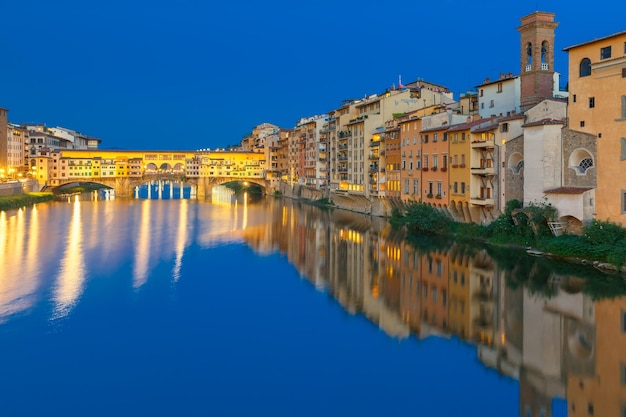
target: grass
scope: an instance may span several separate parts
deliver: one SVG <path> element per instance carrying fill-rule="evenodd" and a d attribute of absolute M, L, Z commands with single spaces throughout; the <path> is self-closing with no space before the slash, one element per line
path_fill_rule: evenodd
<path fill-rule="evenodd" d="M 13 209 L 34 204 L 53 200 L 55 197 L 53 193 L 49 192 L 31 192 L 29 193 L 21 194 L 9 196 L 4 196 L 0 197 L 0 210 L 6 210 Z"/>

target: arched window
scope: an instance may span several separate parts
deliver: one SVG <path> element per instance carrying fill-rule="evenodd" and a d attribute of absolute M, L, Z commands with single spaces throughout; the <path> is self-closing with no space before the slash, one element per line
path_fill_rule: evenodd
<path fill-rule="evenodd" d="M 585 149 L 576 149 L 571 155 L 569 159 L 569 167 L 576 171 L 577 175 L 585 175 L 589 169 L 593 167 L 594 163 L 592 155 Z"/>
<path fill-rule="evenodd" d="M 579 75 L 581 77 L 583 77 L 591 75 L 591 63 L 590 59 L 586 58 L 585 58 L 580 62 L 580 66 Z"/>
<path fill-rule="evenodd" d="M 542 43 L 541 52 L 541 61 L 542 63 L 546 63 L 548 52 L 548 43 L 547 41 L 543 41 Z"/>
<path fill-rule="evenodd" d="M 519 174 L 522 170 L 524 166 L 524 162 L 522 153 L 516 152 L 509 157 L 508 166 L 514 174 Z"/>
<path fill-rule="evenodd" d="M 585 158 L 581 160 L 578 166 L 580 171 L 585 172 L 587 171 L 587 169 L 592 167 L 593 166 L 593 162 L 592 158 Z"/>
<path fill-rule="evenodd" d="M 529 42 L 527 45 L 527 64 L 530 65 L 532 64 L 532 51 L 533 53 L 532 47 L 532 43 Z"/>

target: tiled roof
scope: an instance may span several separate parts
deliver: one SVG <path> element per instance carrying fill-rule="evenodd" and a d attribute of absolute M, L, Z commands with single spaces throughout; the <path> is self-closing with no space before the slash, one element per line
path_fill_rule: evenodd
<path fill-rule="evenodd" d="M 529 127 L 546 125 L 550 125 L 565 124 L 564 120 L 548 118 L 541 120 L 524 124 L 522 127 Z"/>
<path fill-rule="evenodd" d="M 613 34 L 598 38 L 588 41 L 577 44 L 564 48 L 563 51 L 567 51 L 574 48 L 601 41 L 626 34 L 626 31 L 622 31 Z"/>
<path fill-rule="evenodd" d="M 547 194 L 571 194 L 569 195 L 577 194 L 581 194 L 585 192 L 593 189 L 593 187 L 561 187 L 554 189 L 545 191 L 544 193 Z"/>

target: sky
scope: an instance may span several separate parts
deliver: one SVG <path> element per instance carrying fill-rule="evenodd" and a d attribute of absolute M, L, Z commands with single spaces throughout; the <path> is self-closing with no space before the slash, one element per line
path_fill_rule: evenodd
<path fill-rule="evenodd" d="M 0 40 L 4 53 L 0 73 L 0 107 L 9 109 L 9 120 L 14 123 L 46 123 L 48 127 L 62 126 L 102 139 L 101 148 L 184 150 L 221 147 L 236 143 L 256 125 L 266 122 L 290 128 L 301 118 L 325 113 L 339 107 L 343 101 L 383 92 L 401 79 L 404 84 L 420 78 L 449 87 L 455 98 L 501 72 L 519 74 L 519 18 L 538 10 L 556 13 L 555 65 L 565 87 L 567 67 L 566 47 L 625 30 L 626 5 L 620 0 L 600 0 L 593 2 L 555 0 L 507 1 L 481 0 L 477 2 L 442 0 L 433 2 L 352 0 L 307 2 L 175 0 L 117 0 L 97 1 L 71 0 L 21 0 L 3 2 L 1 9 Z"/>

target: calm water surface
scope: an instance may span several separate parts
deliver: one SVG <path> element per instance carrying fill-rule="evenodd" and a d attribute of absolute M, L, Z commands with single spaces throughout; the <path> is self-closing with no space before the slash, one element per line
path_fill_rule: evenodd
<path fill-rule="evenodd" d="M 381 220 L 338 210 L 329 211 L 269 197 L 256 203 L 223 204 L 184 200 L 74 201 L 0 213 L 0 416 L 552 416 L 624 416 L 626 403 L 626 298 L 615 297 L 611 281 L 589 270 L 514 253 L 459 245 L 448 241 L 406 241 Z M 604 284 L 591 286 L 583 279 L 589 276 Z"/>

